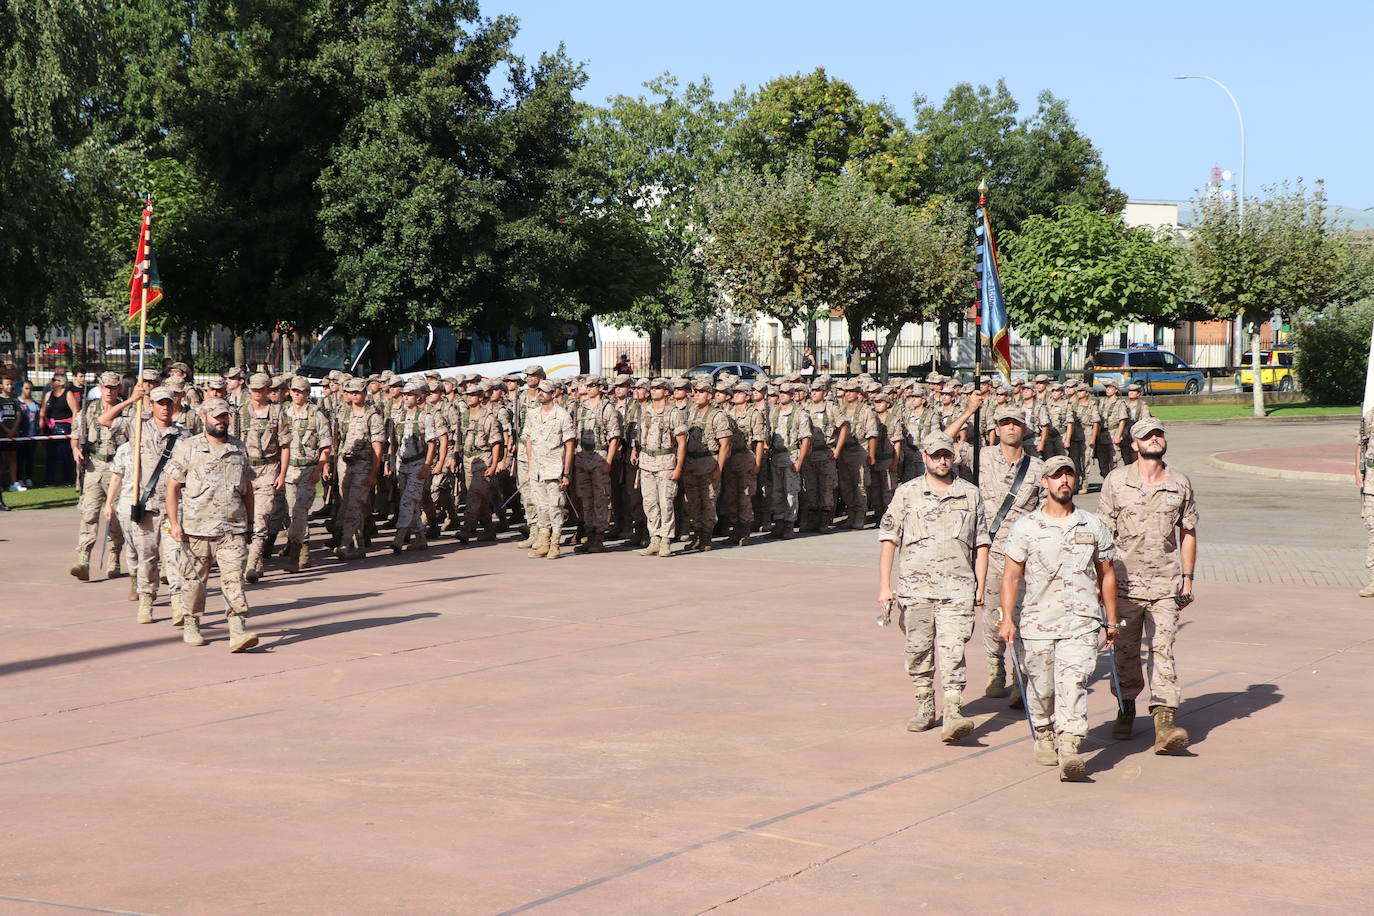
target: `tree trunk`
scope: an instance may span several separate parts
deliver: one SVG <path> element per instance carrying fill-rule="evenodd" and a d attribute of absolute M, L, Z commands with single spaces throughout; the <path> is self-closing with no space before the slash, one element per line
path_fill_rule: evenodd
<path fill-rule="evenodd" d="M 1063 342 L 1058 342 L 1054 345 L 1053 352 L 1053 369 L 1056 374 L 1063 370 Z"/>
<path fill-rule="evenodd" d="M 951 364 L 950 343 L 950 333 L 948 316 L 940 316 L 937 320 L 939 335 L 938 361 L 940 366 L 947 366 Z"/>
<path fill-rule="evenodd" d="M 232 351 L 233 365 L 238 366 L 244 365 L 245 361 L 245 342 L 243 336 L 239 331 L 235 330 L 233 336 Z"/>
<path fill-rule="evenodd" d="M 861 348 L 863 327 L 861 318 L 852 318 L 846 314 L 846 324 L 848 335 L 849 356 L 846 370 L 851 374 L 858 374 L 862 372 L 862 355 Z"/>
<path fill-rule="evenodd" d="M 903 323 L 887 329 L 887 335 L 880 352 L 878 365 L 880 378 L 884 384 L 888 382 L 891 374 L 890 363 L 890 354 L 897 344 L 905 325 Z"/>
<path fill-rule="evenodd" d="M 650 330 L 649 334 L 650 342 L 649 365 L 649 375 L 654 376 L 662 376 L 663 354 L 663 344 L 664 328 L 656 327 Z"/>
<path fill-rule="evenodd" d="M 1251 352 L 1253 378 L 1252 391 L 1252 400 L 1253 416 L 1262 418 L 1266 415 L 1261 373 L 1260 352 L 1260 322 L 1255 321 Z"/>

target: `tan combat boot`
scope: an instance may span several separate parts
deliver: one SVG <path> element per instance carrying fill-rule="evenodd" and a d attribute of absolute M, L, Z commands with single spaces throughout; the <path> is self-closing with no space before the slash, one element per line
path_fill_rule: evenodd
<path fill-rule="evenodd" d="M 89 555 L 78 552 L 77 560 L 69 570 L 71 575 L 81 581 L 89 581 Z"/>
<path fill-rule="evenodd" d="M 152 595 L 139 595 L 138 600 L 137 622 L 140 624 L 149 624 L 154 623 L 153 609 L 153 603 L 154 599 Z"/>
<path fill-rule="evenodd" d="M 1053 732 L 1050 725 L 1035 727 L 1034 754 L 1036 763 L 1043 766 L 1056 766 L 1058 761 Z"/>
<path fill-rule="evenodd" d="M 244 624 L 244 615 L 231 612 L 228 614 L 229 630 L 229 648 L 232 653 L 242 652 L 254 647 L 259 643 L 257 634 L 247 631 Z"/>
<path fill-rule="evenodd" d="M 743 547 L 751 545 L 751 527 L 740 525 L 738 531 L 738 537 L 734 541 L 735 546 Z"/>
<path fill-rule="evenodd" d="M 916 712 L 909 720 L 906 727 L 908 731 L 921 732 L 932 728 L 935 722 L 935 711 L 933 695 L 933 689 L 927 688 L 917 690 L 915 694 L 916 704 Z"/>
<path fill-rule="evenodd" d="M 1007 696 L 1006 671 L 1003 658 L 999 656 L 991 656 L 989 660 L 989 680 L 983 696 L 989 698 L 1001 698 Z"/>
<path fill-rule="evenodd" d="M 662 557 L 668 557 L 672 555 L 672 539 L 664 537 L 666 538 L 660 538 L 657 556 Z"/>
<path fill-rule="evenodd" d="M 181 627 L 184 625 L 186 618 L 184 603 L 180 595 L 174 592 L 170 597 L 171 611 L 171 622 L 174 627 Z"/>
<path fill-rule="evenodd" d="M 548 549 L 548 542 L 550 538 L 550 529 L 538 528 L 540 529 L 532 529 L 532 535 L 533 539 L 527 556 L 531 558 L 536 558 L 545 556 Z"/>
<path fill-rule="evenodd" d="M 975 723 L 970 719 L 963 717 L 961 709 L 961 693 L 957 691 L 946 691 L 944 695 L 944 703 L 943 716 L 944 727 L 942 731 L 941 740 L 948 744 L 962 739 L 971 734 L 975 727 Z"/>
<path fill-rule="evenodd" d="M 121 577 L 125 574 L 122 568 L 121 555 L 123 550 L 112 550 L 112 555 L 111 563 L 106 574 L 108 579 L 115 579 Z"/>
<path fill-rule="evenodd" d="M 1374 597 L 1374 570 L 1372 570 L 1370 581 L 1363 589 L 1358 592 L 1359 596 L 1369 598 Z"/>
<path fill-rule="evenodd" d="M 1189 743 L 1189 736 L 1186 730 L 1174 724 L 1175 708 L 1160 706 L 1151 710 L 1154 717 L 1156 737 L 1153 750 L 1156 755 L 1165 755 L 1174 753 L 1187 747 Z"/>
<path fill-rule="evenodd" d="M 284 569 L 289 572 L 297 572 L 300 570 L 299 561 L 299 552 L 300 544 L 292 541 L 288 541 L 284 549 L 284 554 L 286 558 Z"/>
<path fill-rule="evenodd" d="M 263 567 L 263 554 L 261 549 L 250 549 L 248 555 L 244 573 L 244 579 L 248 584 L 256 583 L 261 578 Z"/>
<path fill-rule="evenodd" d="M 658 554 L 661 539 L 657 536 L 650 536 L 648 546 L 638 551 L 639 554 L 645 556 L 654 556 Z"/>
<path fill-rule="evenodd" d="M 183 642 L 188 645 L 193 646 L 205 646 L 205 641 L 199 630 L 199 617 L 187 614 L 183 619 Z"/>
<path fill-rule="evenodd" d="M 1079 748 L 1081 740 L 1079 736 L 1062 733 L 1058 736 L 1059 742 L 1059 754 L 1058 758 L 1060 781 L 1081 781 L 1085 775 L 1085 761 L 1079 754 Z"/>
<path fill-rule="evenodd" d="M 696 543 L 697 549 L 704 552 L 713 550 L 714 546 L 713 543 L 712 534 L 710 528 L 698 533 Z"/>
<path fill-rule="evenodd" d="M 1024 702 L 1021 693 L 1020 685 L 1013 679 L 1008 688 L 1008 695 L 1009 699 L 1008 704 L 1009 708 L 1018 709 L 1024 708 Z"/>
<path fill-rule="evenodd" d="M 536 540 L 537 529 L 530 527 L 528 536 L 522 540 L 514 543 L 517 548 L 524 549 L 532 548 Z"/>
<path fill-rule="evenodd" d="M 595 528 L 591 533 L 586 548 L 586 553 L 600 553 L 605 552 L 604 541 L 604 531 Z"/>
<path fill-rule="evenodd" d="M 299 554 L 297 564 L 298 571 L 304 571 L 312 566 L 309 544 L 304 542 L 299 545 Z"/>
<path fill-rule="evenodd" d="M 130 580 L 128 594 L 128 601 L 138 601 L 137 582 L 137 576 L 129 576 Z"/>
<path fill-rule="evenodd" d="M 561 531 L 551 529 L 549 533 L 549 540 L 546 552 L 544 554 L 545 558 L 555 559 L 560 556 L 561 538 Z"/>

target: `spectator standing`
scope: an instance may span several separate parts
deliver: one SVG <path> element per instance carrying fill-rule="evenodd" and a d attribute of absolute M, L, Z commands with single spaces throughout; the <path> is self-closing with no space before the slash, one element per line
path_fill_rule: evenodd
<path fill-rule="evenodd" d="M 617 362 L 614 368 L 614 372 L 618 375 L 633 375 L 633 369 L 627 353 L 621 353 Z"/>
<path fill-rule="evenodd" d="M 18 400 L 14 395 L 14 384 L 11 378 L 6 377 L 0 380 L 0 474 L 0 490 L 11 492 L 21 492 L 26 489 L 20 482 L 17 464 L 17 451 L 18 443 L 7 441 L 20 435 L 24 420 L 23 412 Z M 3 505 L 3 497 L 0 497 L 0 505 Z"/>
<path fill-rule="evenodd" d="M 40 405 L 33 397 L 33 386 L 31 380 L 25 379 L 22 384 L 18 398 L 23 415 L 19 437 L 32 437 L 38 434 Z M 18 472 L 24 486 L 29 489 L 34 488 L 32 483 L 36 442 L 28 441 L 18 443 Z"/>
<path fill-rule="evenodd" d="M 68 388 L 66 374 L 55 374 L 40 404 L 40 428 L 43 435 L 70 436 L 72 420 L 79 407 L 79 401 L 75 393 Z M 55 484 L 70 485 L 75 484 L 75 466 L 71 451 L 70 440 L 58 440 L 48 441 L 46 452 L 46 484 L 50 486 Z"/>

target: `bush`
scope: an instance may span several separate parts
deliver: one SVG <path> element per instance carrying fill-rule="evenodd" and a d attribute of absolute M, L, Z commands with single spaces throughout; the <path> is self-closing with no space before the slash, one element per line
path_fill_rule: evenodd
<path fill-rule="evenodd" d="M 1363 398 L 1370 345 L 1371 327 L 1374 322 L 1374 299 L 1367 299 L 1350 305 L 1329 307 L 1320 311 L 1303 311 L 1298 317 L 1293 336 L 1296 350 L 1295 373 L 1300 386 L 1310 403 L 1340 405 L 1360 404 Z"/>
<path fill-rule="evenodd" d="M 196 373 L 205 374 L 215 374 L 230 366 L 233 358 L 229 352 L 222 350 L 203 350 L 194 357 L 194 369 Z"/>

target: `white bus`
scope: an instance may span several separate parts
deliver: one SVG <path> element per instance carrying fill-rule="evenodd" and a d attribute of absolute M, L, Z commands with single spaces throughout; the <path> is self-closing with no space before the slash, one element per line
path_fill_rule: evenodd
<path fill-rule="evenodd" d="M 332 369 L 363 377 L 389 369 L 401 377 L 419 376 L 432 370 L 447 378 L 473 372 L 488 378 L 522 370 L 532 363 L 542 364 L 549 378 L 571 377 L 578 374 L 602 372 L 601 327 L 595 320 L 579 322 L 552 317 L 535 325 L 495 332 L 477 329 L 461 329 L 435 324 L 422 325 L 383 337 L 354 336 L 335 326 L 326 329 L 296 372 L 318 384 Z"/>

